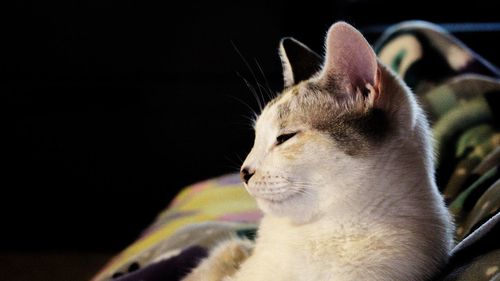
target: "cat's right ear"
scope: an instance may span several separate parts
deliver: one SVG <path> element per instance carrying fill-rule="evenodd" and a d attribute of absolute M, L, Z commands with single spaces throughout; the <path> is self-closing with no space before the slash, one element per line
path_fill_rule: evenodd
<path fill-rule="evenodd" d="M 381 74 L 376 55 L 370 45 L 359 31 L 352 26 L 344 22 L 339 22 L 332 25 L 328 32 L 326 40 L 326 53 L 325 64 L 319 80 L 327 89 L 332 88 L 337 89 L 336 96 L 341 100 L 358 105 L 363 105 L 374 106 L 380 103 L 382 99 L 379 99 L 381 88 Z"/>
<path fill-rule="evenodd" d="M 280 43 L 279 51 L 283 69 L 284 85 L 285 88 L 292 86 L 311 77 L 321 69 L 322 63 L 322 58 L 308 47 L 300 42 L 290 37 L 286 37 L 281 40 Z"/>

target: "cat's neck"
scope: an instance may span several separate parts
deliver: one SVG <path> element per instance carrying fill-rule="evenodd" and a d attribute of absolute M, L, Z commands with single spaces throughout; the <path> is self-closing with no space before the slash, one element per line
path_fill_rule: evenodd
<path fill-rule="evenodd" d="M 421 219 L 431 217 L 435 211 L 434 207 L 439 205 L 436 197 L 437 189 L 427 159 L 421 155 L 407 155 L 407 159 L 402 159 L 400 154 L 385 152 L 380 159 L 373 161 L 373 165 L 368 165 L 365 171 L 356 171 L 363 176 L 348 178 L 327 178 L 323 190 L 337 190 L 348 189 L 352 190 L 351 197 L 343 198 L 332 198 L 332 202 L 320 207 L 321 211 L 305 221 L 296 221 L 285 216 L 281 217 L 270 215 L 265 215 L 265 220 L 272 221 L 271 225 L 279 224 L 280 226 L 299 233 L 303 231 L 315 230 L 316 234 L 324 230 L 325 238 L 331 235 L 340 235 L 348 228 L 352 231 L 366 231 L 368 227 L 376 225 L 392 225 L 397 228 L 402 227 L 401 222 L 413 221 L 418 224 Z M 401 146 L 400 150 L 407 149 Z M 396 162 L 393 158 L 399 158 Z M 344 235 L 350 235 L 347 231 Z M 367 192 L 371 196 L 366 196 Z"/>

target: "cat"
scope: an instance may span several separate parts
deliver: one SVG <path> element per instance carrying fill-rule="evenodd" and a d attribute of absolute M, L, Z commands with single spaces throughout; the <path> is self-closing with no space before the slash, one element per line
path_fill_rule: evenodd
<path fill-rule="evenodd" d="M 255 143 L 241 168 L 241 177 L 246 189 L 256 200 L 264 215 L 259 227 L 255 245 L 245 240 L 231 239 L 220 244 L 183 280 L 188 281 L 290 281 L 333 280 L 338 281 L 381 280 L 416 281 L 429 279 L 446 263 L 453 243 L 453 223 L 435 183 L 430 131 L 425 115 L 411 92 L 393 72 L 379 62 L 373 50 L 358 30 L 343 21 L 331 25 L 326 38 L 326 53 L 324 61 L 306 46 L 292 38 L 282 39 L 279 49 L 284 71 L 284 90 L 263 109 L 255 124 Z"/>

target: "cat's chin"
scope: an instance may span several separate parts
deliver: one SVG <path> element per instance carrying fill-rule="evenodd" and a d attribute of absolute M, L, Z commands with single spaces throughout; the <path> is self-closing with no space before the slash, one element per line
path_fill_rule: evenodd
<path fill-rule="evenodd" d="M 273 196 L 257 196 L 255 197 L 259 200 L 265 201 L 270 204 L 283 204 L 289 201 L 297 199 L 301 196 L 301 193 L 297 192 L 295 193 L 277 194 Z"/>
<path fill-rule="evenodd" d="M 255 197 L 259 207 L 265 214 L 280 217 L 288 217 L 293 221 L 297 223 L 305 223 L 310 220 L 311 217 L 313 217 L 312 210 L 309 209 L 311 205 L 306 202 L 306 199 L 302 193 L 295 193 L 287 195 L 286 197 L 280 197 L 275 199 L 267 198 Z"/>

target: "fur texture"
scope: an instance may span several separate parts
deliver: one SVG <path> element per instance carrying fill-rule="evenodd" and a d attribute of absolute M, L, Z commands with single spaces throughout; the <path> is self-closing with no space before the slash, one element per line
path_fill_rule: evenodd
<path fill-rule="evenodd" d="M 336 23 L 329 30 L 326 41 L 326 54 L 323 68 L 306 80 L 290 78 L 298 72 L 290 63 L 298 59 L 288 59 L 285 47 L 280 48 L 285 71 L 285 82 L 297 81 L 264 108 L 255 125 L 256 136 L 254 146 L 242 166 L 247 190 L 253 196 L 264 213 L 253 253 L 248 257 L 237 253 L 248 251 L 248 241 L 230 241 L 215 250 L 186 280 L 229 280 L 233 281 L 292 280 L 386 280 L 425 280 L 435 273 L 447 260 L 452 244 L 452 222 L 434 181 L 430 131 L 424 114 L 410 91 L 399 78 L 377 61 L 375 54 L 361 34 L 347 23 Z M 231 272 L 220 273 L 221 253 L 225 251 L 230 255 L 237 255 L 242 263 Z M 194 273 L 204 278 L 193 278 Z"/>

